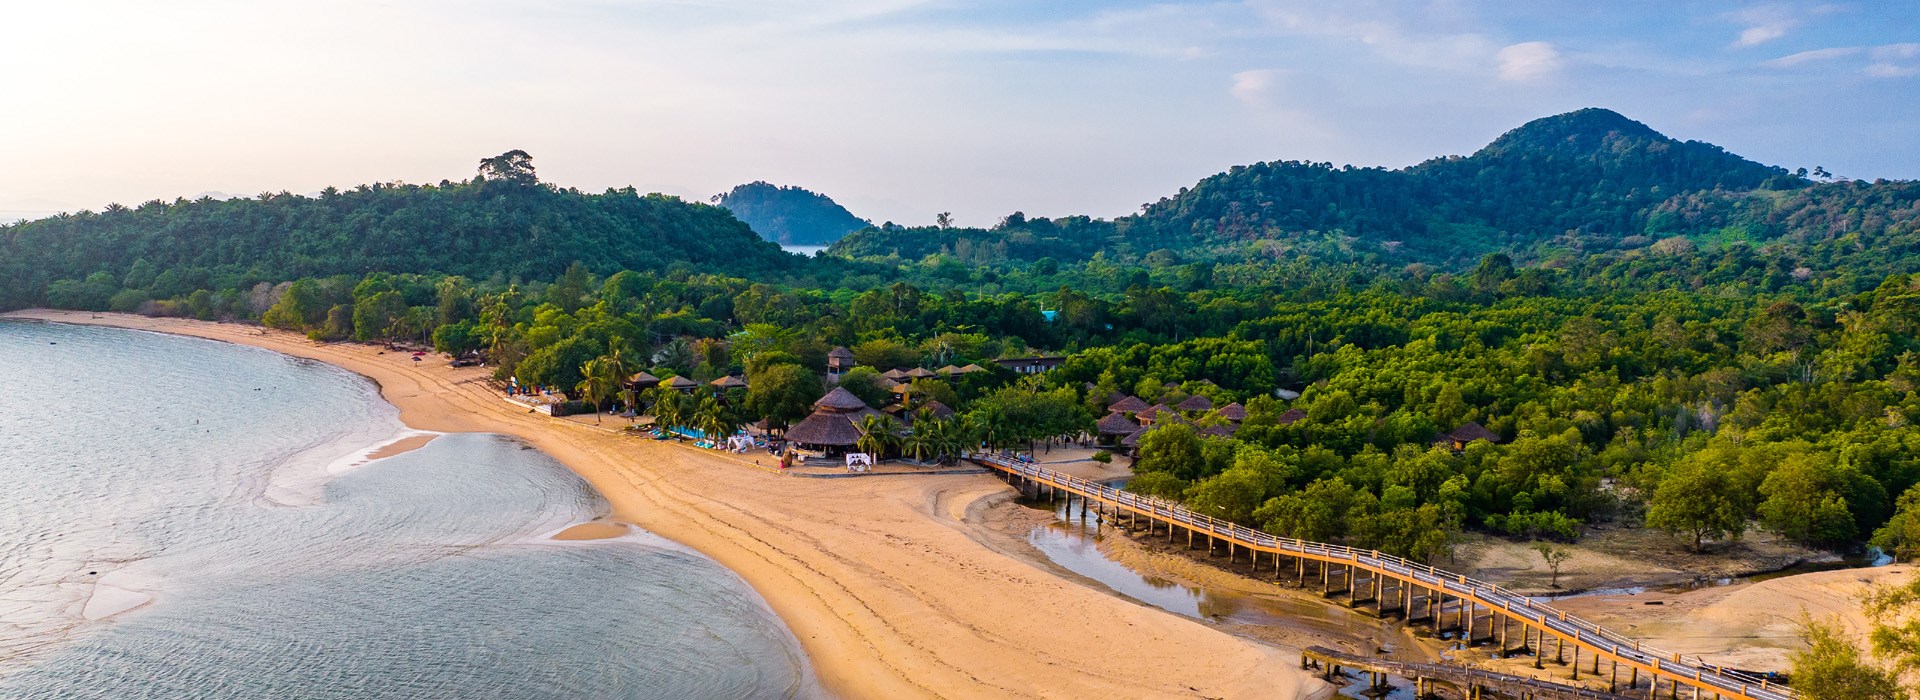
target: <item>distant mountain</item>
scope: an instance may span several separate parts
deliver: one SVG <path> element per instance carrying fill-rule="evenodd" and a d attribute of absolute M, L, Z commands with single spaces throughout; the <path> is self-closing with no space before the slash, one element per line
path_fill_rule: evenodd
<path fill-rule="evenodd" d="M 139 264 L 173 273 L 186 288 L 227 289 L 300 278 L 390 272 L 458 274 L 481 280 L 494 276 L 550 281 L 577 261 L 599 275 L 624 269 L 664 271 L 673 266 L 755 276 L 796 270 L 804 262 L 761 239 L 724 209 L 664 195 L 639 193 L 629 188 L 592 195 L 537 182 L 529 158 L 487 169 L 472 180 L 423 186 L 382 184 L 322 192 L 317 198 L 283 193 L 252 198 L 152 201 L 132 208 L 113 204 L 99 212 L 82 212 L 0 226 L 0 307 L 40 303 L 51 282 L 99 277 L 102 282 L 120 280 Z"/>
<path fill-rule="evenodd" d="M 852 231 L 871 226 L 870 222 L 857 217 L 828 197 L 796 186 L 776 186 L 761 180 L 735 187 L 731 191 L 711 198 L 714 203 L 727 209 L 765 239 L 788 245 L 829 245 Z"/>
<path fill-rule="evenodd" d="M 1671 227 L 1691 221 L 1674 210 L 1680 200 L 1727 200 L 1761 192 L 1784 193 L 1816 186 L 1802 175 L 1750 161 L 1708 143 L 1675 140 L 1611 110 L 1592 108 L 1534 120 L 1505 134 L 1472 155 L 1436 158 L 1402 169 L 1368 168 L 1296 161 L 1274 161 L 1234 167 L 1144 207 L 1140 214 L 1109 222 L 1074 222 L 1073 227 L 1090 238 L 1048 245 L 1062 221 L 1014 219 L 991 230 L 866 229 L 843 241 L 834 251 L 852 255 L 897 255 L 913 259 L 931 252 L 975 252 L 962 259 L 1082 259 L 1096 252 L 1139 256 L 1164 248 L 1188 258 L 1244 256 L 1254 243 L 1273 253 L 1335 255 L 1460 265 L 1494 250 L 1540 259 L 1568 249 L 1590 250 L 1644 245 L 1649 237 L 1705 234 Z M 1684 211 L 1753 208 L 1704 202 Z"/>

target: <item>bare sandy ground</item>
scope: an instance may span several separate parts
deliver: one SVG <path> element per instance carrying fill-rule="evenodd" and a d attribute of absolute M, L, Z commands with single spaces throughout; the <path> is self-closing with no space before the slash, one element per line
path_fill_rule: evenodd
<path fill-rule="evenodd" d="M 517 436 L 571 467 L 609 499 L 616 521 L 632 523 L 710 555 L 745 579 L 794 631 L 828 691 L 847 697 L 906 698 L 956 697 L 1139 698 L 1216 697 L 1294 698 L 1325 694 L 1325 685 L 1298 670 L 1297 657 L 1176 615 L 1136 605 L 991 548 L 972 536 L 964 519 L 970 503 L 1006 490 L 1001 482 L 984 475 L 937 475 L 834 479 L 787 478 L 720 455 L 626 436 L 593 425 L 548 419 L 507 401 L 487 388 L 484 368 L 456 369 L 363 345 L 314 343 L 298 335 L 249 326 L 83 312 L 31 311 L 8 316 L 151 330 L 241 343 L 334 364 L 372 378 L 412 428 L 442 432 L 482 431 Z"/>

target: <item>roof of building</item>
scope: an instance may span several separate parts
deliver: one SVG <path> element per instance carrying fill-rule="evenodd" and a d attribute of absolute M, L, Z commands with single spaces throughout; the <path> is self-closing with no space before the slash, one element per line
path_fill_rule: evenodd
<path fill-rule="evenodd" d="M 1113 412 L 1102 418 L 1097 422 L 1096 427 L 1099 433 L 1103 435 L 1129 435 L 1139 430 L 1141 425 L 1119 412 Z"/>
<path fill-rule="evenodd" d="M 971 373 L 987 371 L 987 369 L 977 364 L 971 363 L 958 369 L 962 373 Z"/>
<path fill-rule="evenodd" d="M 862 434 L 854 422 L 852 414 L 826 411 L 814 412 L 787 430 L 785 436 L 788 441 L 802 444 L 834 446 L 850 446 L 857 443 Z"/>
<path fill-rule="evenodd" d="M 718 378 L 710 382 L 712 386 L 722 389 L 743 389 L 748 387 L 747 381 L 739 377 L 729 375 Z"/>
<path fill-rule="evenodd" d="M 908 377 L 907 373 L 904 369 L 894 368 L 886 371 L 882 373 L 882 376 L 888 379 L 894 380 L 898 380 Z"/>
<path fill-rule="evenodd" d="M 1495 443 L 1499 443 L 1503 441 L 1502 437 L 1475 422 L 1470 422 L 1460 426 L 1448 434 L 1448 437 L 1457 442 L 1466 443 L 1478 440 L 1485 440 Z"/>
<path fill-rule="evenodd" d="M 1304 419 L 1307 415 L 1305 411 L 1298 408 L 1293 408 L 1284 412 L 1278 416 L 1276 422 L 1281 425 L 1286 425 Z"/>
<path fill-rule="evenodd" d="M 870 408 L 865 402 L 843 387 L 836 387 L 814 403 L 815 409 L 848 413 Z"/>
<path fill-rule="evenodd" d="M 1213 406 L 1212 400 L 1204 396 L 1197 395 L 1185 399 L 1174 407 L 1184 411 L 1204 411 L 1211 410 Z"/>
<path fill-rule="evenodd" d="M 916 378 L 931 378 L 936 376 L 933 372 L 924 368 L 917 367 L 907 370 L 905 374 L 909 377 Z"/>
<path fill-rule="evenodd" d="M 1136 413 L 1152 407 L 1149 404 L 1135 396 L 1128 395 L 1108 406 L 1109 412 L 1126 413 Z"/>
<path fill-rule="evenodd" d="M 697 386 L 697 383 L 685 377 L 679 376 L 675 376 L 663 381 L 663 384 L 673 389 L 682 390 L 691 389 Z"/>
<path fill-rule="evenodd" d="M 661 380 L 647 372 L 641 371 L 628 378 L 628 383 L 641 386 L 657 386 Z"/>
<path fill-rule="evenodd" d="M 949 364 L 934 370 L 937 374 L 948 375 L 959 373 L 961 372 L 961 368 Z"/>
<path fill-rule="evenodd" d="M 1143 435 L 1148 432 L 1148 428 L 1142 428 L 1122 438 L 1120 442 L 1121 445 L 1131 447 L 1136 446 Z"/>
<path fill-rule="evenodd" d="M 854 356 L 851 350 L 843 346 L 837 346 L 828 352 L 828 358 L 847 359 L 853 359 Z"/>
<path fill-rule="evenodd" d="M 1219 415 L 1233 422 L 1240 422 L 1245 420 L 1247 416 L 1247 412 L 1243 405 L 1238 402 L 1234 402 L 1220 408 L 1216 411 Z"/>

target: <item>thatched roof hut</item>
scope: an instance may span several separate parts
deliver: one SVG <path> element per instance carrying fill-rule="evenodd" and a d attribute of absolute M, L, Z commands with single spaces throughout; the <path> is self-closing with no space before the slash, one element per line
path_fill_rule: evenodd
<path fill-rule="evenodd" d="M 1218 409 L 1215 413 L 1228 420 L 1237 423 L 1244 421 L 1247 417 L 1247 412 L 1243 405 L 1238 402 L 1234 402 Z"/>
<path fill-rule="evenodd" d="M 862 433 L 857 424 L 867 415 L 881 415 L 843 387 L 836 387 L 814 403 L 815 411 L 804 419 L 787 430 L 786 439 L 792 442 L 817 448 L 841 449 L 856 445 Z"/>
<path fill-rule="evenodd" d="M 648 372 L 642 371 L 628 378 L 627 383 L 630 388 L 637 390 L 647 390 L 657 387 L 662 381 Z"/>
<path fill-rule="evenodd" d="M 933 378 L 936 376 L 933 372 L 924 368 L 916 367 L 907 371 L 906 376 L 917 379 L 924 378 Z"/>
<path fill-rule="evenodd" d="M 1188 398 L 1174 406 L 1181 411 L 1200 412 L 1211 410 L 1214 407 L 1212 401 L 1208 397 L 1196 395 Z"/>
<path fill-rule="evenodd" d="M 1122 413 L 1114 412 L 1102 418 L 1097 422 L 1096 427 L 1099 434 L 1105 436 L 1121 436 L 1130 435 L 1140 430 L 1140 425 Z"/>
<path fill-rule="evenodd" d="M 898 381 L 908 378 L 907 371 L 897 368 L 884 371 L 881 376 L 890 380 Z"/>
<path fill-rule="evenodd" d="M 696 388 L 698 384 L 690 379 L 682 376 L 676 376 L 661 382 L 665 386 L 680 391 L 689 392 Z"/>
<path fill-rule="evenodd" d="M 720 390 L 743 389 L 748 388 L 748 383 L 742 378 L 730 375 L 718 378 L 710 382 L 710 385 Z"/>
<path fill-rule="evenodd" d="M 1134 396 L 1128 395 L 1107 406 L 1110 413 L 1137 413 L 1151 408 L 1151 405 L 1140 399 Z"/>
<path fill-rule="evenodd" d="M 1276 420 L 1277 424 L 1284 425 L 1290 424 L 1306 418 L 1307 414 L 1304 410 L 1297 408 L 1292 408 L 1278 416 Z"/>
<path fill-rule="evenodd" d="M 827 365 L 830 370 L 842 370 L 849 369 L 855 365 L 855 357 L 851 350 L 843 346 L 837 346 L 827 353 Z"/>
<path fill-rule="evenodd" d="M 949 364 L 934 370 L 936 374 L 950 376 L 961 372 L 961 368 Z"/>
<path fill-rule="evenodd" d="M 1179 413 L 1163 404 L 1151 406 L 1138 412 L 1133 417 L 1144 425 L 1149 425 L 1156 421 L 1180 418 Z"/>
<path fill-rule="evenodd" d="M 970 364 L 959 368 L 959 373 L 964 374 L 968 374 L 987 371 L 985 368 L 977 364 L 970 363 Z"/>

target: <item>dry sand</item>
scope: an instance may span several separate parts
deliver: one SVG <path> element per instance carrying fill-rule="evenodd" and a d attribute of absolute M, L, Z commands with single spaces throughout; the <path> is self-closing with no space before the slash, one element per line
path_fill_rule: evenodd
<path fill-rule="evenodd" d="M 438 436 L 436 435 L 417 435 L 400 439 L 388 444 L 369 454 L 367 458 L 369 461 L 383 459 L 401 454 L 421 448 Z"/>
<path fill-rule="evenodd" d="M 549 419 L 509 402 L 486 387 L 484 368 L 457 369 L 364 345 L 314 343 L 298 335 L 249 326 L 80 312 L 30 311 L 12 317 L 144 329 L 241 343 L 334 364 L 372 378 L 412 428 L 442 432 L 480 431 L 518 436 L 569 466 L 608 498 L 616 521 L 633 523 L 709 555 L 747 580 L 795 633 L 828 691 L 847 697 L 1241 697 L 1286 698 L 1326 694 L 1325 685 L 1298 670 L 1297 657 L 1175 615 L 1128 602 L 998 551 L 975 539 L 964 519 L 970 505 L 1007 487 L 984 475 L 938 475 L 840 479 L 793 478 L 771 474 L 740 460 L 627 436 L 587 424 Z"/>
<path fill-rule="evenodd" d="M 552 539 L 556 540 L 571 541 L 609 539 L 619 537 L 629 533 L 629 527 L 622 523 L 595 521 L 573 525 L 553 535 Z"/>

